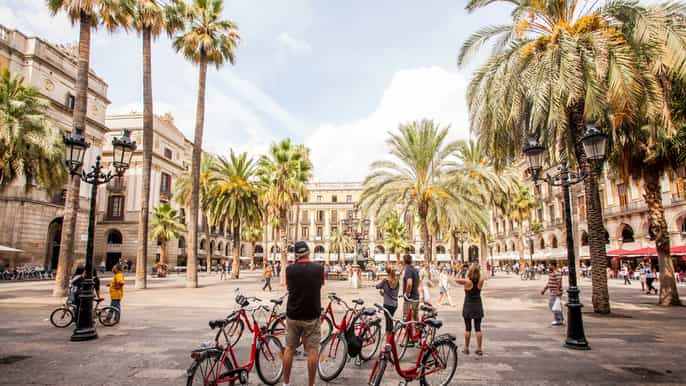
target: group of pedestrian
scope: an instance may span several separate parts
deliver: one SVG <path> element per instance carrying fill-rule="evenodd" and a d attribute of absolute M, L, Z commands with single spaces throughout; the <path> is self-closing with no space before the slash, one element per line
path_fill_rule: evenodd
<path fill-rule="evenodd" d="M 125 281 L 121 265 L 115 264 L 112 268 L 113 277 L 111 282 L 107 284 L 111 301 L 110 306 L 118 310 L 117 318 L 121 318 L 121 301 L 123 298 Z M 80 310 L 80 302 L 79 298 L 82 292 L 82 285 L 86 275 L 86 271 L 84 266 L 81 264 L 77 266 L 74 274 L 70 279 L 68 291 L 68 301 L 76 307 L 76 315 Z M 93 293 L 97 301 L 103 300 L 100 293 L 100 279 L 97 270 L 93 269 L 92 273 L 93 289 Z M 108 318 L 113 316 L 108 314 Z"/>

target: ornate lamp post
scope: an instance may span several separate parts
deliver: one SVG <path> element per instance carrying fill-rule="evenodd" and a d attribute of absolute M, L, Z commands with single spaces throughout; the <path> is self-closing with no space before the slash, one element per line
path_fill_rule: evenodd
<path fill-rule="evenodd" d="M 453 231 L 453 236 L 457 242 L 459 250 L 460 260 L 461 264 L 464 264 L 464 244 L 468 239 L 468 232 L 465 230 L 460 230 L 456 229 L 454 230 Z"/>
<path fill-rule="evenodd" d="M 583 171 L 577 172 L 569 171 L 566 157 L 562 157 L 557 173 L 553 175 L 546 174 L 544 178 L 538 177 L 542 169 L 545 149 L 535 137 L 530 137 L 523 151 L 527 158 L 528 164 L 527 172 L 531 175 L 534 181 L 541 180 L 552 186 L 558 186 L 562 187 L 564 198 L 565 219 L 569 276 L 568 303 L 568 321 L 567 336 L 564 347 L 575 349 L 586 350 L 591 349 L 585 337 L 581 309 L 575 264 L 574 241 L 572 228 L 570 186 L 583 181 L 587 176 Z M 607 136 L 590 123 L 581 141 L 588 160 L 594 162 L 604 160 L 607 140 Z"/>
<path fill-rule="evenodd" d="M 353 288 L 360 288 L 361 284 L 361 276 L 360 267 L 358 263 L 358 257 L 362 252 L 362 242 L 368 240 L 370 221 L 369 219 L 359 219 L 359 207 L 356 203 L 354 206 L 353 216 L 345 219 L 341 219 L 341 225 L 344 230 L 344 232 L 347 236 L 356 241 L 356 245 L 353 260 L 351 284 Z"/>
<path fill-rule="evenodd" d="M 110 170 L 106 174 L 101 171 L 101 157 L 97 155 L 96 160 L 89 173 L 81 170 L 86 149 L 90 146 L 81 133 L 77 133 L 63 136 L 66 147 L 66 162 L 71 175 L 80 177 L 82 181 L 92 185 L 91 191 L 85 266 L 85 275 L 80 287 L 79 303 L 76 327 L 70 339 L 74 341 L 80 341 L 96 339 L 97 335 L 93 318 L 93 299 L 94 299 L 92 274 L 93 270 L 93 245 L 95 222 L 97 190 L 98 185 L 109 182 L 113 177 L 121 177 L 129 166 L 133 152 L 136 148 L 136 141 L 131 141 L 129 131 L 125 130 L 121 139 L 114 138 L 112 142 L 113 148 L 113 160 L 114 174 Z"/>
<path fill-rule="evenodd" d="M 532 231 L 529 231 L 526 235 L 527 239 L 529 243 L 530 251 L 530 259 L 531 267 L 535 266 L 534 265 L 534 261 L 533 257 L 534 251 L 534 242 L 533 238 L 534 234 Z"/>

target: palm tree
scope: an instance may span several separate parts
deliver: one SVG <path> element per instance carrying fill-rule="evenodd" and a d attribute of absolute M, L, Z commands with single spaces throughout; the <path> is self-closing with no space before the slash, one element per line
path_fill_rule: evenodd
<path fill-rule="evenodd" d="M 158 276 L 166 277 L 167 253 L 167 242 L 171 240 L 176 239 L 180 236 L 180 232 L 185 230 L 185 226 L 180 222 L 179 212 L 167 203 L 164 203 L 153 209 L 153 218 L 151 224 L 151 228 L 150 239 L 160 242 L 160 255 L 158 272 Z"/>
<path fill-rule="evenodd" d="M 400 257 L 409 245 L 405 239 L 406 231 L 404 224 L 403 224 L 397 211 L 392 211 L 383 224 L 383 236 L 384 245 L 387 251 L 387 260 L 386 262 L 388 265 L 389 261 L 388 254 L 392 253 L 396 255 L 396 263 L 400 265 Z"/>
<path fill-rule="evenodd" d="M 587 177 L 584 181 L 585 196 L 588 215 L 593 284 L 592 300 L 595 313 L 610 313 L 610 307 L 607 286 L 604 230 L 598 186 L 598 169 L 587 160 L 580 140 L 585 133 L 587 119 L 605 123 L 607 111 L 629 123 L 645 112 L 651 116 L 659 113 L 653 102 L 648 110 L 641 108 L 646 100 L 654 101 L 656 85 L 649 73 L 643 69 L 634 44 L 628 44 L 633 39 L 653 40 L 650 34 L 637 33 L 632 36 L 632 28 L 620 20 L 627 13 L 639 14 L 633 21 L 637 30 L 645 31 L 652 18 L 644 18 L 643 8 L 633 1 L 617 0 L 595 9 L 595 0 L 567 0 L 555 1 L 499 0 L 514 6 L 512 24 L 485 27 L 468 38 L 461 49 L 458 59 L 460 66 L 487 41 L 495 40 L 494 51 L 488 61 L 476 71 L 468 88 L 468 100 L 472 128 L 489 155 L 500 165 L 518 156 L 526 136 L 535 133 L 547 142 L 553 161 L 563 152 L 577 164 Z M 466 8 L 472 10 L 500 1 L 496 0 L 470 0 Z"/>
<path fill-rule="evenodd" d="M 197 288 L 197 224 L 199 205 L 200 166 L 202 151 L 207 70 L 208 64 L 214 64 L 217 69 L 227 62 L 233 64 L 235 60 L 235 51 L 240 38 L 237 32 L 237 25 L 227 20 L 222 20 L 223 0 L 193 0 L 190 5 L 181 0 L 177 0 L 174 5 L 173 13 L 179 15 L 184 25 L 182 34 L 176 37 L 172 43 L 177 52 L 182 51 L 185 58 L 199 65 L 198 96 L 196 110 L 196 119 L 191 168 L 192 180 L 190 210 L 189 216 L 190 224 L 189 230 L 190 236 L 186 287 Z"/>
<path fill-rule="evenodd" d="M 67 172 L 64 161 L 65 148 L 59 130 L 54 123 L 45 117 L 43 112 L 48 108 L 49 103 L 35 88 L 24 86 L 22 77 L 11 77 L 9 71 L 5 69 L 0 80 L 0 190 L 5 188 L 22 175 L 24 179 L 25 188 L 27 192 L 35 181 L 50 194 L 62 188 L 67 179 Z"/>
<path fill-rule="evenodd" d="M 354 246 L 354 241 L 341 230 L 336 230 L 329 235 L 329 253 L 334 252 L 338 253 L 338 261 L 342 264 L 346 263 L 341 257 L 341 253 L 347 253 L 353 250 Z"/>
<path fill-rule="evenodd" d="M 242 234 L 241 239 L 246 241 L 250 243 L 251 247 L 251 264 L 253 271 L 255 268 L 255 253 L 256 243 L 263 239 L 263 227 L 259 221 L 253 224 L 250 224 L 242 229 Z M 263 263 L 265 258 L 263 254 Z"/>
<path fill-rule="evenodd" d="M 516 247 L 519 255 L 520 265 L 522 268 L 525 264 L 524 247 L 524 238 L 525 234 L 524 229 L 524 222 L 531 220 L 531 210 L 536 208 L 537 204 L 527 187 L 521 187 L 517 195 L 510 202 L 507 209 L 508 213 L 508 218 L 516 223 L 518 228 L 517 237 L 517 245 Z"/>
<path fill-rule="evenodd" d="M 90 55 L 91 30 L 102 25 L 111 32 L 120 26 L 125 26 L 129 24 L 128 18 L 131 0 L 47 0 L 47 5 L 53 16 L 62 11 L 66 13 L 72 24 L 79 23 L 78 60 L 75 87 L 75 99 L 73 115 L 72 134 L 85 136 Z M 71 176 L 68 184 L 66 198 L 61 242 L 53 296 L 64 296 L 69 280 L 69 273 L 73 262 L 77 215 L 79 204 L 80 176 Z"/>
<path fill-rule="evenodd" d="M 431 211 L 445 204 L 446 201 L 463 202 L 465 197 L 455 193 L 455 187 L 449 184 L 449 180 L 445 178 L 449 163 L 449 158 L 455 151 L 457 143 L 444 143 L 448 130 L 446 126 L 442 128 L 429 119 L 400 125 L 398 134 L 391 133 L 391 137 L 387 142 L 390 147 L 390 154 L 396 159 L 392 161 L 377 161 L 371 164 L 371 174 L 364 180 L 364 187 L 359 204 L 367 211 L 373 212 L 376 218 L 382 213 L 389 213 L 401 204 L 404 213 L 410 212 L 418 217 L 423 245 L 429 246 L 429 226 L 427 219 Z M 425 261 L 431 262 L 431 248 L 425 248 Z"/>
<path fill-rule="evenodd" d="M 268 155 L 264 155 L 259 159 L 257 173 L 260 179 L 260 185 L 264 195 L 264 200 L 267 204 L 268 210 L 278 218 L 277 228 L 280 238 L 281 264 L 284 269 L 287 264 L 287 253 L 286 234 L 288 227 L 288 213 L 294 205 L 305 200 L 307 193 L 306 183 L 310 180 L 311 176 L 312 165 L 307 156 L 307 149 L 301 145 L 296 146 L 292 145 L 290 139 L 285 139 L 280 142 L 272 144 Z M 285 275 L 281 275 L 281 284 L 285 286 Z"/>
<path fill-rule="evenodd" d="M 259 203 L 259 196 L 258 187 L 255 179 L 256 167 L 252 158 L 248 158 L 246 153 L 235 154 L 232 148 L 229 158 L 219 156 L 211 174 L 210 181 L 212 186 L 208 194 L 208 206 L 212 226 L 227 226 L 232 230 L 233 246 L 233 278 L 239 278 L 240 262 L 240 246 L 242 225 L 259 223 L 262 213 Z"/>
<path fill-rule="evenodd" d="M 138 229 L 138 240 L 148 240 L 148 232 L 150 196 L 150 186 L 153 144 L 153 107 L 151 65 L 151 47 L 152 39 L 156 38 L 165 30 L 170 37 L 176 29 L 181 27 L 180 21 L 173 17 L 173 12 L 166 12 L 170 9 L 159 0 L 140 0 L 135 2 L 132 12 L 131 22 L 136 31 L 140 33 L 142 37 L 143 76 L 143 164 L 141 202 Z M 147 261 L 147 243 L 141 241 L 137 248 L 135 289 L 143 289 L 147 287 L 146 275 Z"/>

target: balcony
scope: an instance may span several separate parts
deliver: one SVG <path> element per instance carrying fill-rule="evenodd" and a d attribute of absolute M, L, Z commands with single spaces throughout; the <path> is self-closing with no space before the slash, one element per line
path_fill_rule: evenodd
<path fill-rule="evenodd" d="M 635 202 L 631 202 L 623 206 L 619 205 L 614 205 L 606 207 L 603 214 L 605 218 L 606 217 L 614 216 L 631 214 L 632 213 L 646 211 L 647 209 L 645 202 L 639 201 Z"/>
<path fill-rule="evenodd" d="M 168 202 L 172 200 L 173 194 L 171 191 L 161 191 L 160 194 L 160 201 L 163 202 Z"/>
<path fill-rule="evenodd" d="M 124 191 L 126 189 L 127 179 L 126 177 L 115 177 L 107 183 L 106 187 L 107 191 L 114 193 L 120 193 Z"/>

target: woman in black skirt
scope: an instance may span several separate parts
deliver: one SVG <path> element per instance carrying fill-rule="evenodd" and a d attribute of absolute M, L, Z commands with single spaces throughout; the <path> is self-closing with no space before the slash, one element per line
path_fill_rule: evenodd
<path fill-rule="evenodd" d="M 481 277 L 479 268 L 473 264 L 468 271 L 466 279 L 456 279 L 456 283 L 464 286 L 465 294 L 463 310 L 463 316 L 465 323 L 465 347 L 462 352 L 468 356 L 469 350 L 472 328 L 472 324 L 476 334 L 477 348 L 475 352 L 479 356 L 483 355 L 482 346 L 482 341 L 481 322 L 484 316 L 481 294 L 485 279 Z"/>

